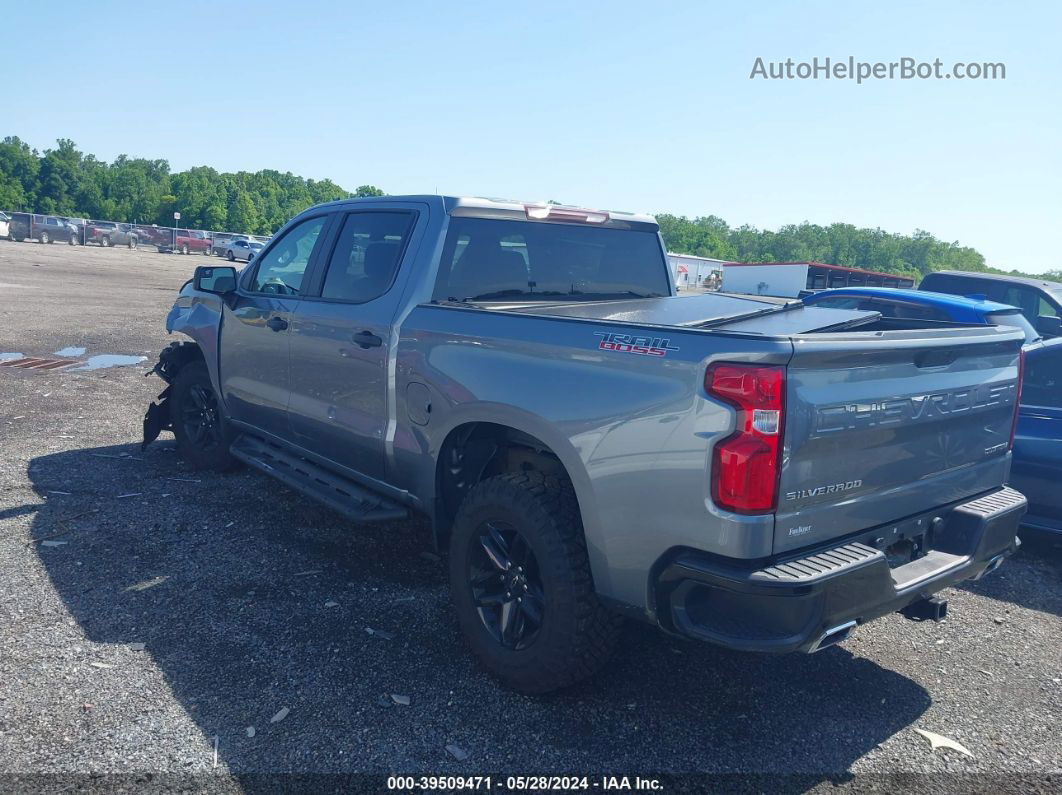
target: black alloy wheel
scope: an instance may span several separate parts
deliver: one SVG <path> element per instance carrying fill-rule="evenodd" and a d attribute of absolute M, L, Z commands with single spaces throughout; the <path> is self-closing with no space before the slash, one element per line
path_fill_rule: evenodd
<path fill-rule="evenodd" d="M 216 396 L 211 388 L 200 384 L 192 384 L 188 390 L 188 400 L 182 407 L 181 421 L 188 441 L 202 452 L 208 453 L 218 448 L 224 440 Z"/>
<path fill-rule="evenodd" d="M 468 576 L 474 602 L 481 621 L 493 638 L 505 648 L 513 650 L 525 649 L 534 642 L 542 625 L 545 606 L 545 596 L 537 561 L 526 539 L 513 527 L 505 522 L 494 520 L 482 523 L 473 539 L 469 559 Z"/>

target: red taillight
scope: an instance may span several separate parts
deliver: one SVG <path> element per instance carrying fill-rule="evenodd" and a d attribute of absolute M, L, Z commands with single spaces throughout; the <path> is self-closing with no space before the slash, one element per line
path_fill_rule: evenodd
<path fill-rule="evenodd" d="M 1012 425 L 1008 449 L 1013 449 L 1017 425 L 1019 416 L 1020 402 L 1025 364 L 1025 350 L 1021 349 L 1019 353 L 1018 372 L 1015 394 L 1015 402 Z"/>
<path fill-rule="evenodd" d="M 736 432 L 715 445 L 711 470 L 712 497 L 717 506 L 733 512 L 748 514 L 769 513 L 775 509 L 777 501 L 784 415 L 785 371 L 783 367 L 724 363 L 710 365 L 705 376 L 705 389 L 709 395 L 737 408 Z"/>

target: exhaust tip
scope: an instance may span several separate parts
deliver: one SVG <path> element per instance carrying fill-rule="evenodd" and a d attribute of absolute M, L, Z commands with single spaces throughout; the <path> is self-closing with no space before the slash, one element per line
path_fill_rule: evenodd
<path fill-rule="evenodd" d="M 983 570 L 979 574 L 974 577 L 974 580 L 978 580 L 995 571 L 1003 562 L 1006 556 L 1004 552 L 991 559 Z"/>
<path fill-rule="evenodd" d="M 823 649 L 829 646 L 835 645 L 847 639 L 851 631 L 856 625 L 856 621 L 852 620 L 845 623 L 826 630 L 819 637 L 809 649 L 808 653 L 814 653 Z"/>

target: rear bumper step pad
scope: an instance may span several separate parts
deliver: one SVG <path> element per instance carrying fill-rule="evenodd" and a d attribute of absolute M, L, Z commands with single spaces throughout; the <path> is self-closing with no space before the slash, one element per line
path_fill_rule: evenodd
<path fill-rule="evenodd" d="M 977 578 L 991 571 L 1018 546 L 1016 531 L 1027 506 L 1024 496 L 1011 488 L 1002 488 L 972 500 L 947 506 L 927 517 L 934 528 L 925 555 L 891 569 L 884 551 L 857 540 L 757 569 L 743 568 L 740 561 L 721 560 L 695 551 L 683 551 L 663 566 L 655 584 L 657 619 L 665 629 L 732 648 L 753 651 L 813 651 L 820 647 L 825 632 L 851 627 L 904 608 L 962 580 Z"/>

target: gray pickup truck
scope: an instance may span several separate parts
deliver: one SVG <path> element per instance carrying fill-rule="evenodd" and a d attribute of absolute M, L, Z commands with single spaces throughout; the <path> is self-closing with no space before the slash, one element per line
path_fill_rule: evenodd
<path fill-rule="evenodd" d="M 135 227 L 129 224 L 123 224 L 107 221 L 89 221 L 85 227 L 85 244 L 96 244 L 102 247 L 125 246 L 131 249 L 137 248 L 139 241 L 139 235 Z"/>
<path fill-rule="evenodd" d="M 677 634 L 740 650 L 812 652 L 842 641 L 856 625 L 897 610 L 914 619 L 940 619 L 947 603 L 933 595 L 955 582 L 983 576 L 1014 551 L 1025 497 L 1006 487 L 1020 379 L 1022 334 L 1018 329 L 883 318 L 875 312 L 808 307 L 797 301 L 717 294 L 676 296 L 658 228 L 651 216 L 471 198 L 412 196 L 341 201 L 314 207 L 290 221 L 246 268 L 198 267 L 168 315 L 167 328 L 191 339 L 166 348 L 154 370 L 168 385 L 144 418 L 144 445 L 170 428 L 180 453 L 195 467 L 223 471 L 243 461 L 360 522 L 399 520 L 416 513 L 429 517 L 438 547 L 449 550 L 449 572 L 458 622 L 486 668 L 524 693 L 552 691 L 590 675 L 609 656 L 622 616 L 636 616 Z"/>

